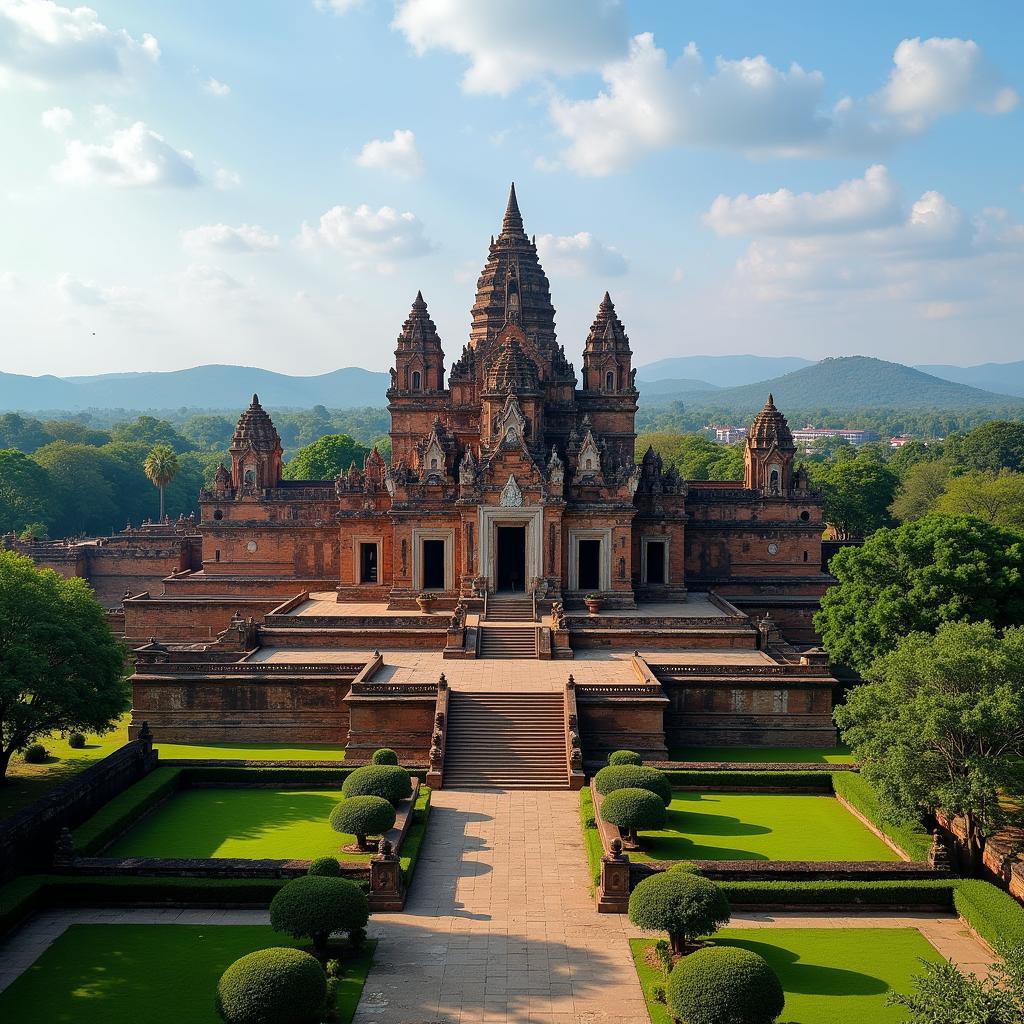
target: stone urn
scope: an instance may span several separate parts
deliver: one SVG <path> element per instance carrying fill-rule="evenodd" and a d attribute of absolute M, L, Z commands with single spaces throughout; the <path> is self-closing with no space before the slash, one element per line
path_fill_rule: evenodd
<path fill-rule="evenodd" d="M 590 614 L 595 615 L 601 611 L 602 605 L 602 598 L 597 594 L 587 594 L 584 599 L 585 604 L 587 609 Z"/>
<path fill-rule="evenodd" d="M 416 599 L 417 604 L 421 613 L 426 614 L 432 614 L 435 598 L 433 594 L 424 593 L 419 595 Z"/>

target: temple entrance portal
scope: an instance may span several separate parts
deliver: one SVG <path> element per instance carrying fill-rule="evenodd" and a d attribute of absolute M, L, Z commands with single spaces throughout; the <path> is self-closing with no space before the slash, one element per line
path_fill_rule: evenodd
<path fill-rule="evenodd" d="M 593 539 L 580 539 L 578 543 L 578 586 L 580 590 L 591 591 L 596 591 L 601 588 L 600 569 L 601 541 Z"/>
<path fill-rule="evenodd" d="M 423 590 L 443 590 L 445 586 L 445 544 L 443 540 L 425 539 L 423 543 L 422 584 Z"/>
<path fill-rule="evenodd" d="M 524 592 L 526 587 L 526 526 L 498 526 L 497 531 L 497 591 Z"/>

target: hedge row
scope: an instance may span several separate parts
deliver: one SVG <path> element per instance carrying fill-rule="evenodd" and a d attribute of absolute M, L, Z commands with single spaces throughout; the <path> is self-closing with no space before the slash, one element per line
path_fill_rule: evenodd
<path fill-rule="evenodd" d="M 241 786 L 269 783 L 276 784 L 322 784 L 338 789 L 355 768 L 351 767 L 325 768 L 311 767 L 253 767 L 231 766 L 191 766 L 180 768 L 185 773 L 184 784 L 199 786 Z"/>
<path fill-rule="evenodd" d="M 755 770 L 750 771 L 694 770 L 662 770 L 669 780 L 673 788 L 699 787 L 711 790 L 721 790 L 733 788 L 762 788 L 811 789 L 827 793 L 832 790 L 832 774 L 827 771 L 795 771 Z"/>
<path fill-rule="evenodd" d="M 906 880 L 850 881 L 725 881 L 719 883 L 725 891 L 731 903 L 754 905 L 796 904 L 801 905 L 929 905 L 942 904 L 953 908 L 955 889 L 961 882 L 951 879 L 911 879 Z"/>
<path fill-rule="evenodd" d="M 906 822 L 895 825 L 883 821 L 880 803 L 876 791 L 862 775 L 843 772 L 831 776 L 834 793 L 841 796 L 908 855 L 912 861 L 922 862 L 927 861 L 932 842 L 930 835 L 919 822 Z"/>
<path fill-rule="evenodd" d="M 591 875 L 592 882 L 595 888 L 600 883 L 601 859 L 603 852 L 603 847 L 599 831 L 596 824 L 596 817 L 590 787 L 584 786 L 580 791 L 580 816 L 584 843 Z"/>
<path fill-rule="evenodd" d="M 419 857 L 423 841 L 425 837 L 431 805 L 431 790 L 422 785 L 415 805 L 413 821 L 407 832 L 400 851 L 400 870 L 404 884 L 408 886 L 411 882 L 416 863 Z"/>
<path fill-rule="evenodd" d="M 958 914 L 983 938 L 992 946 L 1024 944 L 1024 908 L 1008 893 L 985 881 L 974 879 L 964 879 L 956 882 L 953 897 L 953 905 Z"/>
<path fill-rule="evenodd" d="M 75 851 L 83 856 L 97 854 L 116 839 L 145 812 L 174 793 L 182 783 L 183 768 L 159 768 L 112 799 L 83 824 L 72 832 Z"/>

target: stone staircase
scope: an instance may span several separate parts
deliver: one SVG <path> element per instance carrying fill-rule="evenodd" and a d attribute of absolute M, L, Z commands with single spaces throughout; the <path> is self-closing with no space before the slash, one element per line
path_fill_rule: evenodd
<path fill-rule="evenodd" d="M 552 693 L 457 692 L 450 693 L 443 776 L 445 788 L 568 789 L 565 746 L 563 694 Z"/>
<path fill-rule="evenodd" d="M 488 597 L 485 621 L 506 622 L 535 622 L 532 597 L 516 595 L 497 595 Z"/>
<path fill-rule="evenodd" d="M 491 623 L 480 623 L 480 643 L 479 654 L 480 658 L 498 659 L 534 659 L 538 657 L 536 627 L 532 625 L 498 625 Z"/>

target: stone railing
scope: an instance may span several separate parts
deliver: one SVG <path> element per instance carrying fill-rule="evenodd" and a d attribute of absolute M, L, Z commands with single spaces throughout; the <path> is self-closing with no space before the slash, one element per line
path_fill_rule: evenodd
<path fill-rule="evenodd" d="M 450 690 L 445 676 L 442 672 L 437 685 L 437 694 L 435 706 L 434 726 L 429 753 L 429 767 L 427 777 L 427 785 L 434 789 L 443 788 L 443 775 L 447 733 L 449 696 Z"/>
<path fill-rule="evenodd" d="M 227 663 L 211 662 L 167 662 L 149 663 L 140 667 L 136 678 L 153 675 L 170 677 L 184 675 L 222 676 L 226 675 L 251 677 L 257 680 L 261 677 L 301 676 L 312 675 L 342 677 L 347 678 L 354 677 L 364 669 L 364 663 L 284 662 L 264 662 Z"/>
<path fill-rule="evenodd" d="M 652 672 L 663 681 L 672 681 L 676 679 L 691 676 L 760 676 L 819 677 L 828 673 L 828 669 L 819 666 L 795 664 L 774 664 L 766 663 L 759 665 L 733 665 L 711 664 L 702 665 L 686 664 L 657 664 L 651 665 Z"/>
<path fill-rule="evenodd" d="M 584 699 L 597 699 L 609 697 L 654 698 L 664 698 L 664 693 L 661 686 L 657 684 L 577 684 L 577 696 Z"/>
<path fill-rule="evenodd" d="M 582 744 L 576 700 L 576 686 L 574 678 L 571 673 L 566 683 L 563 702 L 564 720 L 564 730 L 567 776 L 570 790 L 581 790 L 584 783 Z"/>
<path fill-rule="evenodd" d="M 436 697 L 439 687 L 439 683 L 393 683 L 357 682 L 353 681 L 350 695 L 359 696 L 421 697 Z"/>

